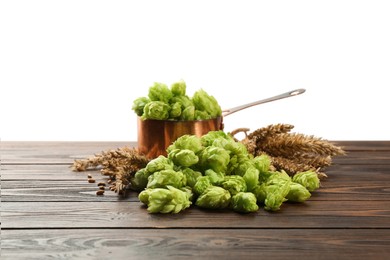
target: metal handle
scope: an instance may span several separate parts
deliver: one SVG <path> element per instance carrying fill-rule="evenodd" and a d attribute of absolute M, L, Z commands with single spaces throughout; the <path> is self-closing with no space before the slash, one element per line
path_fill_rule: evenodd
<path fill-rule="evenodd" d="M 301 94 L 305 92 L 305 89 L 297 89 L 279 95 L 268 98 L 261 100 L 238 106 L 230 109 L 224 110 L 222 111 L 222 115 L 225 116 L 229 115 L 236 112 L 253 106 L 269 102 L 275 101 L 281 99 L 290 97 L 295 96 Z"/>

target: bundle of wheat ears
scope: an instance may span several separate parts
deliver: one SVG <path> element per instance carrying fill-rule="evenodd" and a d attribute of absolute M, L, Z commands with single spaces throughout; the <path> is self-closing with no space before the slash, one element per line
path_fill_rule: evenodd
<path fill-rule="evenodd" d="M 96 154 L 92 157 L 85 159 L 79 160 L 75 160 L 71 167 L 73 171 L 85 171 L 88 169 L 95 169 L 98 167 L 102 167 L 101 172 L 102 174 L 110 177 L 110 181 L 113 180 L 111 187 L 111 189 L 119 193 L 119 194 L 123 194 L 127 190 L 130 183 L 131 177 L 140 169 L 144 168 L 149 161 L 144 155 L 140 154 L 136 148 L 122 147 L 115 150 L 110 150 L 103 152 L 100 154 Z"/>
<path fill-rule="evenodd" d="M 233 136 L 240 132 L 244 132 L 246 137 L 241 141 L 247 148 L 250 153 L 254 156 L 258 156 L 262 154 L 267 154 L 271 158 L 273 167 L 277 170 L 283 170 L 292 175 L 302 171 L 315 170 L 321 178 L 326 177 L 325 173 L 321 170 L 331 164 L 333 156 L 346 154 L 341 147 L 336 146 L 330 142 L 317 137 L 296 133 L 290 133 L 294 126 L 287 124 L 275 124 L 260 128 L 248 134 L 249 129 L 242 128 L 232 131 Z"/>
<path fill-rule="evenodd" d="M 321 179 L 327 176 L 322 170 L 331 164 L 333 156 L 345 154 L 344 150 L 328 141 L 317 137 L 296 133 L 290 133 L 294 126 L 287 124 L 276 124 L 261 128 L 250 133 L 248 128 L 240 128 L 229 133 L 234 137 L 238 132 L 244 132 L 246 138 L 238 142 L 242 142 L 253 156 L 266 154 L 272 159 L 272 165 L 275 170 L 284 170 L 290 175 L 309 170 L 316 171 Z M 102 167 L 101 171 L 103 175 L 109 176 L 113 180 L 112 189 L 121 194 L 125 192 L 129 186 L 130 180 L 138 170 L 144 168 L 149 161 L 146 157 L 138 152 L 136 148 L 123 147 L 115 150 L 106 151 L 87 159 L 76 160 L 72 166 L 73 171 L 84 171 L 91 168 Z"/>

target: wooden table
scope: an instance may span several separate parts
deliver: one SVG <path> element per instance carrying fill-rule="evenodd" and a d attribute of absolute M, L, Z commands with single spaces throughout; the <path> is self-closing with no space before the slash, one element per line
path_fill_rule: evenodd
<path fill-rule="evenodd" d="M 280 211 L 271 213 L 262 209 L 252 214 L 240 214 L 230 211 L 208 211 L 193 207 L 176 215 L 149 214 L 137 199 L 137 194 L 132 192 L 126 200 L 107 190 L 104 196 L 96 196 L 96 184 L 87 183 L 87 172 L 75 173 L 68 168 L 75 158 L 85 158 L 105 150 L 134 144 L 119 142 L 1 142 L 1 171 L 1 259 L 119 259 L 123 258 L 134 259 L 285 259 L 390 259 L 390 141 L 334 142 L 348 151 L 348 156 L 334 158 L 334 165 L 326 169 L 329 178 L 322 182 L 322 186 L 307 203 L 297 204 L 285 203 Z M 90 172 L 98 182 L 107 179 L 97 171 Z"/>

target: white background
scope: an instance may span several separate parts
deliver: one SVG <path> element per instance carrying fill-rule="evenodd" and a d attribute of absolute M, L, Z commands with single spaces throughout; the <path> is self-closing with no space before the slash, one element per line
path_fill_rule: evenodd
<path fill-rule="evenodd" d="M 294 131 L 333 140 L 390 140 L 388 89 L 390 85 L 390 1 L 366 0 L 290 1 L 198 1 L 95 1 L 78 0 L 54 1 L 29 0 L 25 1 L 10 0 L 0 2 L 0 137 L 2 141 L 14 140 L 115 141 L 133 141 L 137 139 L 136 117 L 131 108 L 134 98 L 146 95 L 149 87 L 155 81 L 170 84 L 180 79 L 186 80 L 189 95 L 201 88 L 217 98 L 223 108 L 228 108 L 285 92 L 297 88 L 306 88 L 306 94 L 250 108 L 224 118 L 226 132 L 242 126 L 253 130 L 273 123 L 289 123 L 295 126 Z"/>

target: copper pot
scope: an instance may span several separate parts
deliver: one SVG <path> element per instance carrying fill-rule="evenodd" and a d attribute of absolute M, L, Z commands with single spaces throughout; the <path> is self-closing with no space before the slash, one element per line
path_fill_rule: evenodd
<path fill-rule="evenodd" d="M 139 116 L 137 120 L 138 134 L 138 150 L 149 158 L 155 158 L 161 155 L 167 155 L 166 150 L 168 146 L 181 136 L 187 134 L 201 136 L 211 131 L 223 130 L 223 117 L 249 107 L 277 100 L 301 94 L 305 92 L 305 89 L 299 89 L 291 91 L 279 95 L 229 109 L 223 111 L 222 116 L 213 119 L 205 120 L 182 121 L 166 120 L 143 120 Z"/>

